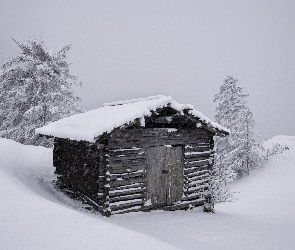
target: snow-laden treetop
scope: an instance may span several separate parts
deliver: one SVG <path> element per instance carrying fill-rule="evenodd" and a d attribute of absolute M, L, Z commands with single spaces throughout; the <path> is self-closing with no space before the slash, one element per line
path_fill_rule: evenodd
<path fill-rule="evenodd" d="M 189 109 L 188 113 L 197 118 L 203 123 L 217 132 L 224 134 L 227 134 L 231 131 L 212 121 L 201 113 L 194 109 L 192 105 L 184 104 L 180 104 L 176 102 L 169 96 L 158 95 L 145 98 L 134 99 L 130 100 L 110 103 L 106 103 L 100 108 L 83 113 L 73 115 L 49 124 L 43 127 L 36 129 L 35 132 L 39 134 L 80 141 L 83 140 L 91 142 L 95 142 L 96 138 L 106 132 L 107 133 L 111 132 L 112 130 L 125 124 L 128 124 L 136 119 L 141 119 L 145 116 L 151 116 L 152 112 L 164 107 L 169 106 L 183 114 L 183 110 Z"/>

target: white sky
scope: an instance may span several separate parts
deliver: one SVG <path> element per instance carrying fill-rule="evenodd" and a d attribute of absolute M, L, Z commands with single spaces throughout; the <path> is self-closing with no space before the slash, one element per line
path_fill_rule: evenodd
<path fill-rule="evenodd" d="M 170 95 L 178 102 L 192 104 L 207 116 L 213 119 L 215 106 L 212 100 L 224 78 L 229 74 L 239 78 L 240 85 L 244 87 L 244 91 L 250 93 L 250 102 L 257 119 L 257 130 L 264 138 L 279 134 L 295 135 L 295 99 L 293 95 L 295 88 L 295 0 L 227 1 L 176 1 L 172 0 L 162 1 L 115 1 L 107 0 L 103 1 L 87 0 L 82 1 L 60 0 L 41 1 L 25 0 L 0 0 L 0 64 L 19 53 L 19 49 L 10 37 L 23 42 L 31 36 L 43 34 L 48 49 L 58 50 L 70 42 L 74 47 L 69 53 L 68 61 L 72 62 L 71 70 L 84 85 L 74 92 L 82 97 L 82 105 L 87 110 L 98 108 L 105 102 L 115 101 L 161 94 Z"/>

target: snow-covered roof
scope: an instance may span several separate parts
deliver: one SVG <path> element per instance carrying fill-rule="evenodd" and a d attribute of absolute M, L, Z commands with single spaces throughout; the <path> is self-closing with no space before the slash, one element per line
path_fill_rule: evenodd
<path fill-rule="evenodd" d="M 231 131 L 212 121 L 200 112 L 194 109 L 192 105 L 184 104 L 180 104 L 176 102 L 169 96 L 158 95 L 145 98 L 135 99 L 120 102 L 106 103 L 100 108 L 83 113 L 73 115 L 51 123 L 43 127 L 36 129 L 35 133 L 44 135 L 80 141 L 83 140 L 91 142 L 95 142 L 96 138 L 104 133 L 109 133 L 114 129 L 134 121 L 136 119 L 151 115 L 152 111 L 156 111 L 158 109 L 169 105 L 174 109 L 182 113 L 183 110 L 190 109 L 188 113 L 194 117 L 199 118 L 201 122 L 218 133 L 227 134 Z"/>

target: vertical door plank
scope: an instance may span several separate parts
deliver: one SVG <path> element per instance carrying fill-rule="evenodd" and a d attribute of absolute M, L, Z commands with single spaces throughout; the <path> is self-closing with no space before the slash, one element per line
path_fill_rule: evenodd
<path fill-rule="evenodd" d="M 158 150 L 158 154 L 160 165 L 159 163 L 157 171 L 158 175 L 158 182 L 159 180 L 158 187 L 158 204 L 165 204 L 166 202 L 167 176 L 167 174 L 163 174 L 163 170 L 164 172 L 167 170 L 166 163 L 166 147 L 162 146 L 159 146 L 155 148 L 159 149 Z"/>
<path fill-rule="evenodd" d="M 151 148 L 147 148 L 147 176 L 146 174 L 147 182 L 147 200 L 149 200 L 153 201 L 153 200 L 155 196 L 155 185 L 154 185 L 156 177 L 155 173 L 153 169 L 155 164 L 157 164 L 157 162 L 155 158 L 153 147 L 149 147 Z"/>
<path fill-rule="evenodd" d="M 169 157 L 169 163 L 168 185 L 168 189 L 167 204 L 170 205 L 174 204 L 175 202 L 179 201 L 183 194 L 183 151 L 182 146 L 175 146 L 177 147 L 173 147 L 169 148 L 169 152 L 166 157 Z"/>
<path fill-rule="evenodd" d="M 155 146 L 157 147 L 151 147 L 147 148 L 147 200 L 152 200 L 150 201 L 154 204 L 162 204 L 166 202 L 166 189 L 165 191 L 166 183 L 166 176 L 162 176 L 162 169 L 164 169 L 165 163 L 165 148 L 160 146 Z"/>

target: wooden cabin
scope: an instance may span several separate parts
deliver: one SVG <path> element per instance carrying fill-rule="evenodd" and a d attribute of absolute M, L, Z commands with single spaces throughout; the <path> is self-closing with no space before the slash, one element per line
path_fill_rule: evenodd
<path fill-rule="evenodd" d="M 39 134 L 54 137 L 53 163 L 56 170 L 58 187 L 72 197 L 78 198 L 105 215 L 135 211 L 148 211 L 154 209 L 174 210 L 179 209 L 185 209 L 205 204 L 204 194 L 208 188 L 210 172 L 213 162 L 213 149 L 214 143 L 213 136 L 224 136 L 230 133 L 227 129 L 211 121 L 191 106 L 177 103 L 171 97 L 161 96 L 155 96 L 146 98 L 104 104 L 102 108 L 71 116 L 49 124 L 35 131 Z"/>

